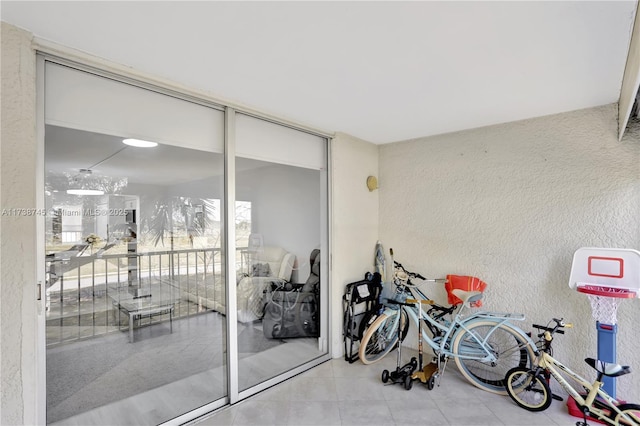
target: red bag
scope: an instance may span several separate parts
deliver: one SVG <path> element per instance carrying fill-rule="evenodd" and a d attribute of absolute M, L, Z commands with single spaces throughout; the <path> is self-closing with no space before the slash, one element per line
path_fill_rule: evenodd
<path fill-rule="evenodd" d="M 457 305 L 462 303 L 462 300 L 450 292 L 455 289 L 458 289 L 466 291 L 478 291 L 483 292 L 488 284 L 476 277 L 469 276 L 447 275 L 447 279 L 445 286 L 448 296 L 448 303 L 452 305 Z M 471 306 L 476 307 L 482 306 L 482 301 L 479 300 L 471 303 Z"/>

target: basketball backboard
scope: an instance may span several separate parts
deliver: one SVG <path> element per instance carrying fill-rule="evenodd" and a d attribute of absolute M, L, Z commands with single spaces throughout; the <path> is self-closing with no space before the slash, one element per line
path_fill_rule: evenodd
<path fill-rule="evenodd" d="M 607 287 L 611 289 L 619 289 L 633 292 L 636 297 L 640 297 L 640 251 L 629 249 L 607 248 L 598 248 L 582 247 L 575 252 L 573 259 L 569 284 L 570 288 L 574 289 L 585 286 Z"/>

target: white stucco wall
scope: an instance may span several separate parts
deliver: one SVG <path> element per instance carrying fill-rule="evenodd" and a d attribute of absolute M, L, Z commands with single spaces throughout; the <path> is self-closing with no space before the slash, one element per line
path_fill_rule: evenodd
<path fill-rule="evenodd" d="M 333 140 L 331 146 L 332 202 L 331 210 L 332 220 L 332 228 L 331 291 L 330 296 L 332 324 L 331 332 L 333 357 L 343 356 L 342 326 L 343 320 L 342 304 L 341 300 L 346 284 L 362 279 L 365 273 L 374 270 L 374 259 L 375 245 L 378 238 L 378 213 L 379 199 L 378 190 L 371 192 L 366 188 L 366 180 L 369 175 L 378 176 L 378 146 L 339 132 Z"/>
<path fill-rule="evenodd" d="M 525 313 L 527 318 L 522 327 L 529 331 L 532 323 L 545 323 L 553 317 L 563 317 L 576 327 L 557 339 L 555 354 L 577 370 L 593 377 L 583 359 L 597 353 L 595 324 L 587 297 L 569 289 L 568 284 L 573 253 L 581 246 L 640 249 L 640 141 L 638 123 L 633 123 L 622 141 L 617 140 L 617 104 L 607 106 L 380 146 L 380 237 L 386 247 L 393 247 L 396 260 L 432 279 L 452 274 L 479 276 L 488 283 L 483 307 L 493 310 Z M 640 369 L 640 300 L 624 301 L 619 310 L 618 361 Z M 617 380 L 618 395 L 630 401 L 640 401 L 638 378 L 631 374 Z M 447 303 L 442 285 L 423 285 L 429 295 L 442 303 Z"/>
<path fill-rule="evenodd" d="M 0 425 L 36 424 L 36 327 L 37 321 L 35 296 L 36 280 L 35 256 L 36 252 L 36 217 L 13 214 L 9 211 L 0 216 L 0 416 Z M 35 123 L 35 55 L 31 47 L 31 35 L 25 32 L 2 22 L 1 31 L 1 62 L 0 209 L 36 208 L 35 187 L 36 164 Z"/>

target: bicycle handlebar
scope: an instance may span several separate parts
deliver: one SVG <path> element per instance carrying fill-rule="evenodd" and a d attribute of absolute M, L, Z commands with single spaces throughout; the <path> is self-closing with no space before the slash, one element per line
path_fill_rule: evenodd
<path fill-rule="evenodd" d="M 556 324 L 552 327 L 533 324 L 533 327 L 539 330 L 543 330 L 536 337 L 545 337 L 546 340 L 549 340 L 553 334 L 557 333 L 560 334 L 565 334 L 563 328 L 570 328 L 574 325 L 570 323 L 565 323 L 563 318 L 558 319 L 553 317 L 552 320 Z"/>
<path fill-rule="evenodd" d="M 400 263 L 394 260 L 394 267 L 400 269 L 404 272 L 411 278 L 416 278 L 427 281 L 427 279 L 423 276 L 421 274 L 409 271 Z"/>

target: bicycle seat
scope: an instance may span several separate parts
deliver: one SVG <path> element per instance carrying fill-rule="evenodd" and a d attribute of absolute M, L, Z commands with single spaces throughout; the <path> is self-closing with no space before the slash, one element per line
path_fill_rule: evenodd
<path fill-rule="evenodd" d="M 615 377 L 631 373 L 631 370 L 630 366 L 623 366 L 618 364 L 610 363 L 598 360 L 591 358 L 586 358 L 585 361 L 586 363 L 597 371 L 607 376 L 611 377 Z"/>
<path fill-rule="evenodd" d="M 482 299 L 483 293 L 479 291 L 466 291 L 459 289 L 452 289 L 451 292 L 453 294 L 461 300 L 462 300 L 463 304 L 472 303 Z"/>

